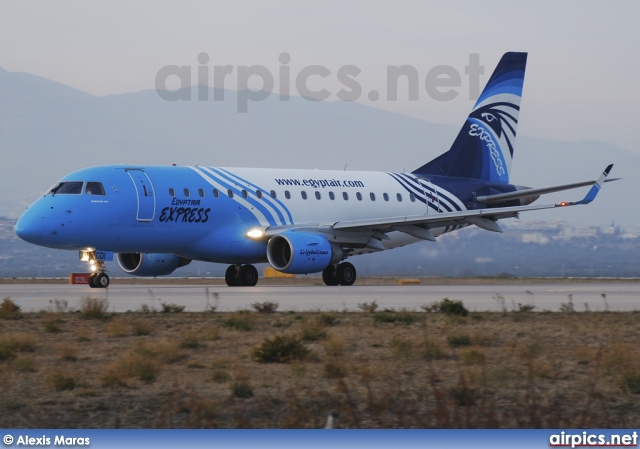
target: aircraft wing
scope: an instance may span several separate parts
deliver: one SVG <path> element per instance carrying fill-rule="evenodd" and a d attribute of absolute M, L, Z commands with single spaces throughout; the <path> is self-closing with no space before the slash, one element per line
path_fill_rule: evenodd
<path fill-rule="evenodd" d="M 613 165 L 607 167 L 582 200 L 573 202 L 563 202 L 550 204 L 504 207 L 498 207 L 443 213 L 395 217 L 386 217 L 374 219 L 347 221 L 340 221 L 333 224 L 331 228 L 338 231 L 371 231 L 384 232 L 396 230 L 427 240 L 435 240 L 434 236 L 430 233 L 429 228 L 470 224 L 474 224 L 483 229 L 498 232 L 502 232 L 495 220 L 511 217 L 517 217 L 520 212 L 570 206 L 589 203 L 595 199 L 606 179 Z M 585 184 L 580 183 L 578 187 Z"/>

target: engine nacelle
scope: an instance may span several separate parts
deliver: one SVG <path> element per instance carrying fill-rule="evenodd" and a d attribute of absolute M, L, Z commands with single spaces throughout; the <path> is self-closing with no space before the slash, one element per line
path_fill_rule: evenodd
<path fill-rule="evenodd" d="M 174 254 L 152 254 L 130 253 L 118 253 L 117 258 L 118 264 L 126 273 L 137 276 L 162 276 L 170 274 L 177 268 L 187 265 L 191 262 L 191 259 L 183 258 Z"/>
<path fill-rule="evenodd" d="M 324 236 L 305 232 L 288 231 L 276 235 L 269 240 L 267 248 L 267 255 L 269 263 L 278 271 L 291 274 L 303 274 L 319 272 L 332 263 L 338 263 L 343 258 L 343 251 L 339 246 L 331 244 Z"/>

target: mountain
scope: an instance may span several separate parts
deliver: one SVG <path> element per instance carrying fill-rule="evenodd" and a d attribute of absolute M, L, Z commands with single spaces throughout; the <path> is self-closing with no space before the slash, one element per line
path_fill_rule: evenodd
<path fill-rule="evenodd" d="M 40 77 L 0 70 L 0 146 L 3 155 L 0 170 L 0 215 L 17 219 L 21 211 L 66 173 L 86 166 L 115 163 L 146 164 L 172 164 L 337 169 L 360 170 L 411 171 L 448 149 L 458 131 L 458 126 L 438 125 L 353 102 L 320 102 L 292 96 L 283 102 L 275 93 L 262 102 L 250 103 L 248 113 L 238 113 L 238 92 L 208 88 L 208 101 L 198 101 L 198 85 L 192 88 L 191 101 L 166 102 L 153 90 L 97 97 Z M 524 219 L 560 218 L 571 222 L 584 222 L 600 225 L 638 223 L 640 211 L 626 204 L 632 191 L 639 191 L 640 155 L 603 142 L 562 142 L 519 136 L 516 145 L 512 182 L 537 187 L 596 178 L 608 163 L 616 163 L 612 175 L 626 179 L 608 185 L 592 206 L 525 214 Z M 578 199 L 580 192 L 563 193 L 562 199 Z M 460 111 L 461 124 L 469 111 Z M 214 96 L 222 94 L 226 100 L 216 101 Z"/>

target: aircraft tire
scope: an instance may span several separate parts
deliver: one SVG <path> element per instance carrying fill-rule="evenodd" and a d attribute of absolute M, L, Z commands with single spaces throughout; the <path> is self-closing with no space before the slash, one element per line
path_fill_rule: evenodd
<path fill-rule="evenodd" d="M 89 277 L 88 282 L 90 288 L 97 288 L 97 286 L 94 281 L 95 281 L 96 273 L 92 273 Z"/>
<path fill-rule="evenodd" d="M 109 286 L 110 282 L 109 276 L 105 273 L 98 273 L 94 278 L 94 283 L 96 287 L 101 288 L 106 288 Z"/>
<path fill-rule="evenodd" d="M 337 278 L 340 285 L 347 286 L 353 285 L 356 279 L 356 269 L 352 264 L 347 262 L 342 262 L 344 263 L 339 264 L 337 268 Z"/>
<path fill-rule="evenodd" d="M 322 278 L 325 285 L 330 286 L 335 286 L 339 285 L 339 281 L 337 277 L 337 273 L 336 266 L 331 264 L 325 268 L 322 273 Z"/>
<path fill-rule="evenodd" d="M 243 265 L 240 269 L 238 274 L 239 276 L 239 285 L 246 286 L 254 286 L 257 284 L 259 277 L 257 269 L 252 265 Z"/>
<path fill-rule="evenodd" d="M 238 286 L 240 285 L 238 277 L 238 273 L 237 269 L 235 265 L 230 265 L 227 269 L 225 273 L 225 280 L 226 284 L 230 287 Z"/>

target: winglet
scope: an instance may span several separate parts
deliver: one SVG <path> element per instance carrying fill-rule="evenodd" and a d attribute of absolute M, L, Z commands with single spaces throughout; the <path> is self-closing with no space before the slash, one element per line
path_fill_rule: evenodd
<path fill-rule="evenodd" d="M 583 199 L 579 201 L 575 202 L 562 202 L 555 205 L 559 207 L 572 205 L 583 204 L 587 204 L 593 201 L 599 192 L 614 164 L 610 164 L 604 171 Z"/>

